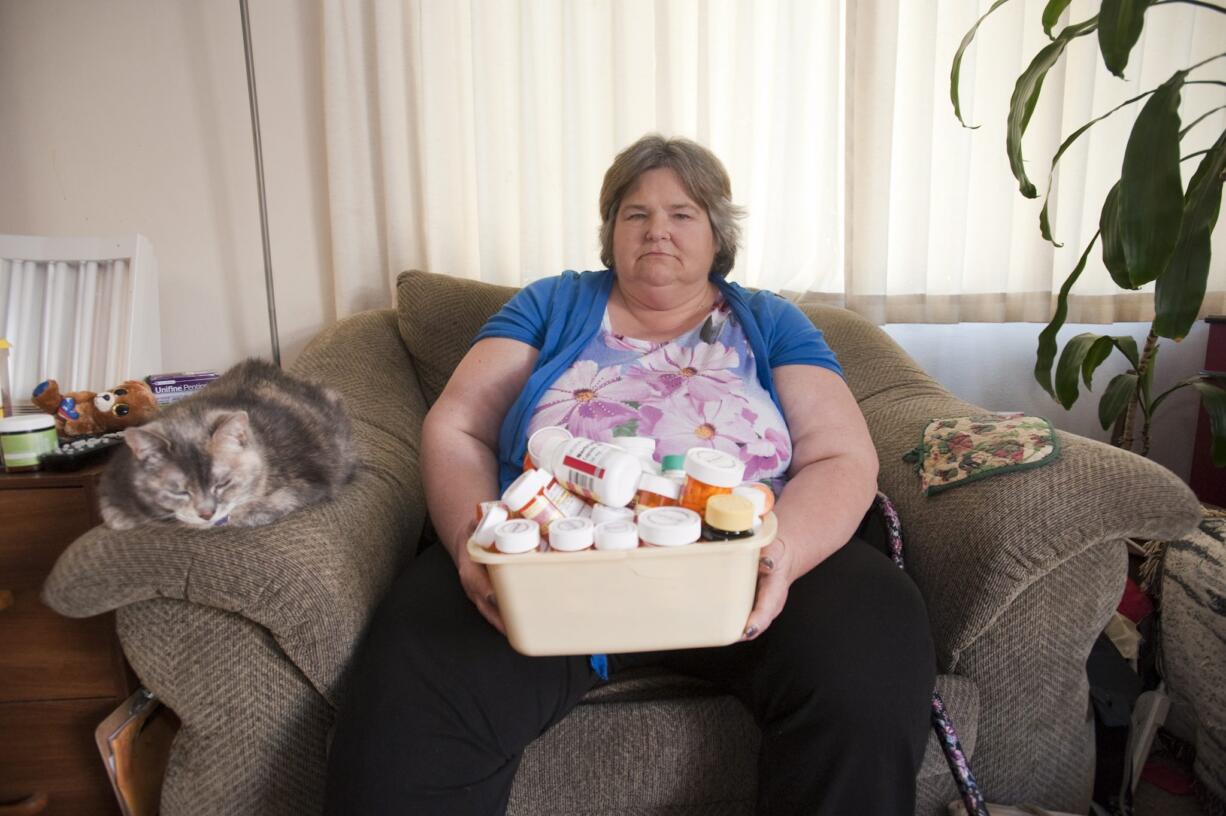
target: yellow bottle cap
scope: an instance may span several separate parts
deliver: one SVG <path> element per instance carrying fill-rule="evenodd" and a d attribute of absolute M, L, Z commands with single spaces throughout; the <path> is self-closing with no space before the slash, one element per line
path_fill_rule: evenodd
<path fill-rule="evenodd" d="M 719 494 L 710 497 L 706 505 L 704 518 L 707 525 L 715 529 L 733 532 L 739 532 L 752 529 L 755 516 L 753 506 L 749 500 L 744 497 L 733 494 Z"/>

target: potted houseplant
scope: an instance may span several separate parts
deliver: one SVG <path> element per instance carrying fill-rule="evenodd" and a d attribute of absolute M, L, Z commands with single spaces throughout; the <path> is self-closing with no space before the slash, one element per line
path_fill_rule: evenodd
<path fill-rule="evenodd" d="M 1035 378 L 1066 409 L 1077 401 L 1082 383 L 1090 390 L 1093 372 L 1116 351 L 1127 357 L 1129 369 L 1111 379 L 1097 407 L 1103 429 L 1114 428 L 1112 443 L 1148 454 L 1152 417 L 1172 393 L 1184 388 L 1195 388 L 1211 420 L 1213 462 L 1226 467 L 1226 378 L 1209 374 L 1190 377 L 1157 395 L 1152 386 L 1161 338 L 1178 341 L 1187 335 L 1202 306 L 1210 267 L 1212 233 L 1217 224 L 1226 169 L 1226 131 L 1220 133 L 1209 149 L 1181 156 L 1180 142 L 1187 133 L 1226 104 L 1206 111 L 1184 112 L 1180 93 L 1187 84 L 1226 84 L 1204 77 L 1203 67 L 1226 58 L 1226 51 L 1175 72 L 1164 82 L 1095 117 L 1067 136 L 1051 159 L 1048 188 L 1059 160 L 1073 143 L 1098 122 L 1141 103 L 1128 139 L 1119 179 L 1104 198 L 1098 227 L 1058 293 L 1054 315 L 1039 337 Z M 1147 10 L 1179 0 L 1102 0 L 1098 15 L 1055 29 L 1072 0 L 1048 0 L 1041 21 L 1050 41 L 1039 51 L 1016 81 L 1009 107 L 1006 142 L 1008 160 L 1022 196 L 1036 199 L 1039 193 L 1025 168 L 1022 140 L 1048 72 L 1061 60 L 1068 45 L 1078 38 L 1095 36 L 1105 67 L 1120 78 L 1143 29 Z M 1052 373 L 1057 350 L 1056 334 L 1066 320 L 1069 294 L 1095 245 L 1100 243 L 1104 264 L 1118 287 L 1134 290 L 1153 281 L 1155 315 L 1143 348 L 1131 337 L 1082 333 L 1068 340 Z M 964 36 L 951 65 L 950 92 L 955 114 L 965 127 L 959 100 L 959 76 L 962 58 L 984 20 L 1008 0 L 997 0 Z M 1038 223 L 1042 237 L 1055 245 L 1045 200 Z M 1185 189 L 1180 172 L 1181 161 L 1200 160 Z M 1198 0 L 1185 0 L 1226 15 L 1226 8 Z"/>

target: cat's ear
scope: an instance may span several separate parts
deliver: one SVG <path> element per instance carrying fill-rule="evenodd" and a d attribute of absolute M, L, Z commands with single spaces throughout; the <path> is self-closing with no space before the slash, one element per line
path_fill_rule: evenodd
<path fill-rule="evenodd" d="M 165 458 L 169 450 L 169 441 L 157 431 L 155 427 L 146 424 L 146 426 L 129 428 L 124 431 L 123 439 L 139 461 L 150 462 Z"/>
<path fill-rule="evenodd" d="M 214 428 L 211 439 L 211 446 L 215 451 L 220 450 L 240 451 L 248 446 L 250 442 L 250 424 L 248 415 L 246 411 L 237 411 L 218 415 L 215 419 Z"/>

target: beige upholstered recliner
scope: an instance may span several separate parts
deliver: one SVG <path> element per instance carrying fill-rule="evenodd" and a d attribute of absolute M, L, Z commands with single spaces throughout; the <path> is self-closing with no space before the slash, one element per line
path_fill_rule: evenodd
<path fill-rule="evenodd" d="M 143 683 L 177 712 L 183 723 L 172 750 L 163 791 L 163 814 L 310 814 L 321 808 L 327 738 L 353 649 L 379 596 L 416 553 L 426 514 L 418 468 L 420 422 L 479 327 L 514 290 L 410 271 L 399 278 L 397 309 L 364 313 L 341 321 L 320 334 L 294 364 L 294 371 L 324 381 L 346 396 L 355 421 L 362 471 L 336 501 L 302 511 L 265 528 L 197 531 L 155 526 L 121 534 L 98 528 L 81 537 L 61 558 L 45 587 L 46 602 L 66 615 L 87 616 L 114 609 L 125 653 Z M 1119 598 L 1126 570 L 1126 537 L 1178 538 L 1199 520 L 1195 497 L 1170 472 L 1142 458 L 1077 436 L 1061 433 L 1062 455 L 1048 467 L 991 478 L 930 498 L 921 497 L 914 468 L 901 460 L 930 418 L 979 412 L 932 381 L 881 329 L 840 308 L 808 308 L 841 360 L 879 449 L 881 489 L 896 501 L 905 528 L 908 568 L 926 598 L 938 654 L 938 686 L 990 800 L 1036 802 L 1063 811 L 1086 812 L 1093 766 L 1093 734 L 1087 723 L 1086 655 Z M 527 750 L 509 805 L 512 814 L 748 814 L 753 812 L 758 731 L 741 704 L 700 685 L 664 675 L 641 675 L 602 687 Z M 935 816 L 957 793 L 934 738 L 921 771 L 918 813 Z"/>

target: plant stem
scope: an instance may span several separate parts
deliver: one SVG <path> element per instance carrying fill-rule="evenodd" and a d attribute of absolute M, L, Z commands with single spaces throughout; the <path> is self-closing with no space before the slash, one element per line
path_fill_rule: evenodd
<path fill-rule="evenodd" d="M 1137 387 L 1128 410 L 1120 447 L 1126 450 L 1132 450 L 1136 410 L 1140 409 L 1144 418 L 1141 433 L 1142 455 L 1147 455 L 1150 444 L 1150 426 L 1151 414 L 1147 373 L 1157 349 L 1158 337 L 1151 327 L 1137 366 Z"/>

